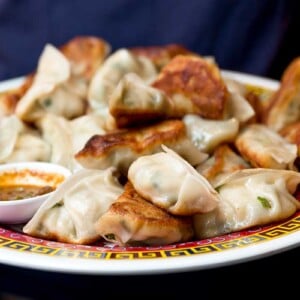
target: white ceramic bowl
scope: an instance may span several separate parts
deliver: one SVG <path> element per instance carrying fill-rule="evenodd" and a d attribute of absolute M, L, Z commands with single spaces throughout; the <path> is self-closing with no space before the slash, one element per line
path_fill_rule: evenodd
<path fill-rule="evenodd" d="M 67 177 L 71 175 L 71 171 L 63 166 L 55 164 L 43 162 L 20 162 L 16 163 L 11 163 L 0 165 L 0 185 L 5 186 L 5 181 L 7 177 L 12 179 L 7 180 L 9 184 L 18 185 L 36 185 L 41 187 L 46 186 L 50 186 L 56 189 Z M 31 218 L 41 205 L 54 191 L 48 193 L 28 198 L 16 200 L 0 200 L 0 223 L 5 224 L 17 224 L 26 223 Z M 5 176 L 8 174 L 13 174 L 13 176 Z"/>

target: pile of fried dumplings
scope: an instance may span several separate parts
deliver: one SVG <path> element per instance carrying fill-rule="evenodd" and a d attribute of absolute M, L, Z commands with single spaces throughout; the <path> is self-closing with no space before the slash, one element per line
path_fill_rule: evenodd
<path fill-rule="evenodd" d="M 101 240 L 119 245 L 165 245 L 209 238 L 269 224 L 287 219 L 300 210 L 300 202 L 297 198 L 300 179 L 297 162 L 300 151 L 300 58 L 295 58 L 286 68 L 277 87 L 273 89 L 242 81 L 221 70 L 214 58 L 195 53 L 180 44 L 126 48 L 113 51 L 108 41 L 94 36 L 77 36 L 60 47 L 46 44 L 32 73 L 25 76 L 20 85 L 0 93 L 0 164 L 24 161 L 44 161 L 66 166 L 73 174 L 46 200 L 28 222 L 22 225 L 22 231 L 28 235 L 54 241 L 89 245 Z"/>

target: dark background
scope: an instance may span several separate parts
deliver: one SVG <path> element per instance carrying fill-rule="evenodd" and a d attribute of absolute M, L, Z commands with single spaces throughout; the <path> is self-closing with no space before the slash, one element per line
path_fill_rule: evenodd
<path fill-rule="evenodd" d="M 202 55 L 211 55 L 215 57 L 217 62 L 221 68 L 266 76 L 278 79 L 289 62 L 300 53 L 298 37 L 300 1 L 292 0 L 176 0 L 60 0 L 29 0 L 25 1 L 13 0 L 0 0 L 0 80 L 6 79 L 26 74 L 35 69 L 38 58 L 45 44 L 49 42 L 57 46 L 61 45 L 77 35 L 95 35 L 103 38 L 111 44 L 113 51 L 121 47 L 128 47 L 146 45 L 161 45 L 169 43 L 179 43 Z"/>

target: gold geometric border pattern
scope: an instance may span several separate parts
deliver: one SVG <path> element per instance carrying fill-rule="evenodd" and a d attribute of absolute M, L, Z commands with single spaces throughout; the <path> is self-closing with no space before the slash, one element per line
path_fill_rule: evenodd
<path fill-rule="evenodd" d="M 182 256 L 187 256 L 204 254 L 217 252 L 235 248 L 239 248 L 278 238 L 296 231 L 300 229 L 300 215 L 286 222 L 249 235 L 239 237 L 216 242 L 210 244 L 198 245 L 195 243 L 191 246 L 186 246 L 169 249 L 159 249 L 151 250 L 150 248 L 140 251 L 120 251 L 108 249 L 104 249 L 103 251 L 70 249 L 65 249 L 51 246 L 31 244 L 27 242 L 17 241 L 10 238 L 0 237 L 0 248 L 5 248 L 22 252 L 27 252 L 51 256 L 56 256 L 72 258 L 76 258 L 114 260 L 150 259 L 157 258 L 166 258 Z"/>

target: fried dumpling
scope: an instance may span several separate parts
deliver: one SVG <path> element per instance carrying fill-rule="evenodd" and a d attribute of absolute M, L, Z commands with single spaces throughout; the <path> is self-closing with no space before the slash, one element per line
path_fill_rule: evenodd
<path fill-rule="evenodd" d="M 68 122 L 65 118 L 55 115 L 51 114 L 47 114 L 42 118 L 40 119 L 37 125 L 41 132 L 44 140 L 49 144 L 51 148 L 51 152 L 50 156 L 49 161 L 50 162 L 64 166 L 71 170 L 73 169 L 75 162 L 74 157 L 74 152 L 72 146 L 72 132 Z"/>
<path fill-rule="evenodd" d="M 111 46 L 104 40 L 100 38 L 91 36 L 78 36 L 67 42 L 67 43 L 60 47 L 60 50 L 70 63 L 71 71 L 71 76 L 67 84 L 68 89 L 80 96 L 86 100 L 87 98 L 87 93 L 91 78 L 93 77 L 96 71 L 99 67 L 105 60 L 111 50 Z"/>
<path fill-rule="evenodd" d="M 300 207 L 300 203 L 293 195 L 300 181 L 300 174 L 295 171 L 287 170 L 265 169 L 258 168 L 237 171 L 223 179 L 217 189 L 220 196 L 220 202 L 216 209 L 206 214 L 198 214 L 194 215 L 193 220 L 196 238 L 202 239 L 220 235 L 245 229 L 255 226 L 259 226 L 283 220 L 294 214 Z"/>
<path fill-rule="evenodd" d="M 224 80 L 228 90 L 229 94 L 226 110 L 227 114 L 227 118 L 233 118 L 237 119 L 240 123 L 244 123 L 248 121 L 255 116 L 255 111 L 251 105 L 246 98 L 247 90 L 242 84 L 232 79 L 225 78 Z"/>
<path fill-rule="evenodd" d="M 109 100 L 109 110 L 119 128 L 124 127 L 128 127 L 153 121 L 165 118 L 172 113 L 172 104 L 167 96 L 165 96 L 163 92 L 148 85 L 137 75 L 133 73 L 128 73 L 122 78 L 117 87 L 113 92 Z"/>
<path fill-rule="evenodd" d="M 290 124 L 299 120 L 300 118 L 300 84 L 299 80 L 300 72 L 300 57 L 297 57 L 290 63 L 284 72 L 281 80 L 279 89 L 276 91 L 272 97 L 269 105 L 265 112 L 264 123 L 269 127 L 277 131 Z"/>
<path fill-rule="evenodd" d="M 186 115 L 183 119 L 187 129 L 188 136 L 196 147 L 200 150 L 204 152 L 211 152 L 219 145 L 223 143 L 229 142 L 233 142 L 238 133 L 239 129 L 239 123 L 237 119 L 233 118 L 226 120 L 212 120 L 204 119 L 199 116 L 195 115 Z"/>
<path fill-rule="evenodd" d="M 11 115 L 15 113 L 15 110 L 18 102 L 23 96 L 32 84 L 34 78 L 33 74 L 31 74 L 26 76 L 23 82 L 20 86 L 13 89 L 10 89 L 3 92 L 0 92 L 0 118 L 2 117 Z"/>
<path fill-rule="evenodd" d="M 11 115 L 0 119 L 0 163 L 16 162 L 27 161 L 48 161 L 50 156 L 50 147 L 47 142 L 44 141 L 37 131 L 33 129 L 28 127 L 15 115 Z"/>
<path fill-rule="evenodd" d="M 208 180 L 212 185 L 214 187 L 218 186 L 219 181 L 226 176 L 234 171 L 242 169 L 251 168 L 251 166 L 240 156 L 231 149 L 226 143 L 217 147 L 214 151 L 211 157 L 196 167 L 196 170 Z"/>
<path fill-rule="evenodd" d="M 108 109 L 109 98 L 111 94 L 114 90 L 119 82 L 125 74 L 130 73 L 135 73 L 139 75 L 143 80 L 148 81 L 152 81 L 157 74 L 156 70 L 154 66 L 150 60 L 146 58 L 140 58 L 135 56 L 126 49 L 120 49 L 109 56 L 96 72 L 92 79 L 89 87 L 88 96 L 88 100 L 92 110 L 93 111 L 105 110 Z"/>
<path fill-rule="evenodd" d="M 93 136 L 97 134 L 102 135 L 106 133 L 105 126 L 105 121 L 100 115 L 94 114 L 87 114 L 83 116 L 81 116 L 70 121 L 69 122 L 71 128 L 72 134 L 73 154 L 74 154 L 81 150 L 89 139 Z"/>
<path fill-rule="evenodd" d="M 158 70 L 162 69 L 165 65 L 171 61 L 171 59 L 178 55 L 197 55 L 183 46 L 179 44 L 166 44 L 168 45 L 158 46 L 152 46 L 136 47 L 130 48 L 130 51 L 135 55 L 145 57 L 151 60 Z"/>
<path fill-rule="evenodd" d="M 218 66 L 212 61 L 199 56 L 188 56 L 178 55 L 169 62 L 161 71 L 156 79 L 152 84 L 152 86 L 164 92 L 169 97 L 170 97 L 176 109 L 173 113 L 176 116 L 181 117 L 186 114 L 196 114 L 204 118 L 213 119 L 223 119 L 228 98 L 228 90 L 223 80 Z"/>
<path fill-rule="evenodd" d="M 184 123 L 180 120 L 167 120 L 152 125 L 136 128 L 121 130 L 117 132 L 109 133 L 102 135 L 96 135 L 91 138 L 80 151 L 76 153 L 75 158 L 84 168 L 104 169 L 110 166 L 114 166 L 122 173 L 127 175 L 127 171 L 131 163 L 140 156 L 155 153 L 161 151 L 161 144 L 164 144 L 178 153 L 193 165 L 197 165 L 207 158 L 207 155 L 198 150 L 187 137 Z"/>
<path fill-rule="evenodd" d="M 70 62 L 71 64 L 72 73 L 79 79 L 89 82 L 92 77 L 98 68 L 104 61 L 111 50 L 110 44 L 106 41 L 98 37 L 92 36 L 76 36 L 65 44 L 60 47 L 60 50 Z"/>
<path fill-rule="evenodd" d="M 80 150 L 91 137 L 96 134 L 102 134 L 106 131 L 102 130 L 103 121 L 100 116 L 90 114 L 79 117 L 72 120 L 68 120 L 62 117 L 51 114 L 46 114 L 38 123 L 38 127 L 42 133 L 43 139 L 51 146 L 51 153 L 49 161 L 58 164 L 62 165 L 72 170 L 80 168 L 80 166 L 74 158 L 75 153 Z"/>
<path fill-rule="evenodd" d="M 39 59 L 37 71 L 32 84 L 23 97 L 19 101 L 16 107 L 16 113 L 19 118 L 25 121 L 34 122 L 45 115 L 45 113 L 51 113 L 63 116 L 69 119 L 82 115 L 86 109 L 86 101 L 84 93 L 81 88 L 74 84 L 71 79 L 71 67 L 70 63 L 64 55 L 60 51 L 50 44 L 47 44 L 44 49 Z"/>
<path fill-rule="evenodd" d="M 104 40 L 100 38 L 92 36 L 77 36 L 58 48 L 67 59 L 70 63 L 72 76 L 71 75 L 71 80 L 68 84 L 68 88 L 73 90 L 86 98 L 87 87 L 91 78 L 99 66 L 105 59 L 110 51 L 110 45 Z M 35 78 L 36 72 L 32 72 L 34 73 L 27 75 L 23 84 L 19 87 L 0 94 L 0 116 L 13 114 L 18 102 L 24 95 L 31 86 Z"/>
<path fill-rule="evenodd" d="M 249 162 L 254 167 L 260 168 L 287 169 L 293 169 L 293 164 L 297 156 L 297 146 L 290 143 L 273 130 L 262 124 L 251 124 L 244 128 L 237 137 L 235 141 L 235 144 L 238 150 L 245 160 Z"/>
<path fill-rule="evenodd" d="M 119 196 L 123 192 L 123 188 L 118 181 L 116 177 L 114 168 L 109 168 L 103 171 L 83 169 L 76 172 L 72 175 L 63 183 L 58 188 L 40 207 L 29 222 L 24 226 L 23 231 L 32 236 L 63 242 L 81 244 L 89 244 L 101 238 L 95 228 L 95 224 L 102 215 L 108 210 L 110 206 Z"/>
<path fill-rule="evenodd" d="M 193 231 L 191 218 L 174 216 L 159 208 L 141 197 L 134 189 L 130 182 L 127 182 L 124 193 L 120 195 L 117 201 L 113 202 L 108 210 L 100 217 L 95 226 L 96 232 L 108 241 L 121 245 L 132 244 L 155 245 L 165 245 L 180 242 L 184 242 L 190 240 L 193 236 Z"/>
<path fill-rule="evenodd" d="M 132 163 L 128 171 L 128 178 L 138 193 L 143 197 L 157 206 L 165 210 L 174 215 L 188 216 L 197 213 L 205 213 L 214 209 L 218 203 L 218 194 L 204 177 L 198 173 L 192 166 L 173 151 L 162 145 L 164 152 L 140 157 Z"/>
<path fill-rule="evenodd" d="M 284 137 L 287 141 L 293 144 L 297 145 L 298 149 L 298 158 L 300 155 L 300 121 L 293 123 L 286 126 L 282 128 L 279 132 L 280 135 Z"/>

